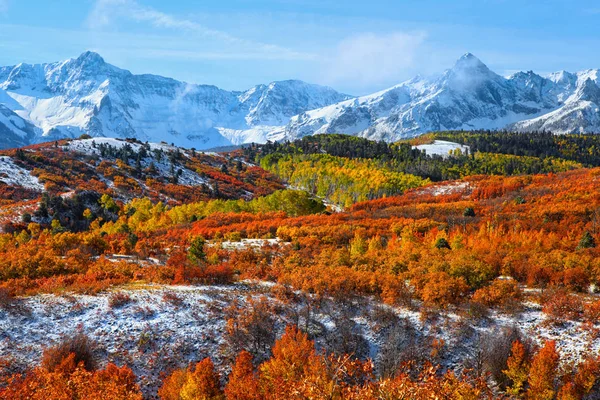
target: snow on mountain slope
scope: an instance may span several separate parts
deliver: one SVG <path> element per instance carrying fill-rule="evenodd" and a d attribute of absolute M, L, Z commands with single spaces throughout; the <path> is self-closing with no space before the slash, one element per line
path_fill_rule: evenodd
<path fill-rule="evenodd" d="M 65 137 L 73 138 L 85 133 L 98 137 L 134 137 L 143 141 L 173 143 L 178 146 L 201 149 L 271 140 L 288 140 L 319 133 L 345 133 L 377 140 L 393 141 L 430 131 L 460 129 L 480 129 L 551 130 L 557 133 L 600 131 L 600 74 L 597 69 L 571 73 L 562 71 L 543 77 L 532 72 L 520 72 L 506 78 L 493 72 L 471 53 L 461 57 L 451 69 L 434 78 L 418 77 L 377 93 L 356 98 L 341 94 L 329 88 L 291 80 L 256 86 L 244 92 L 230 92 L 208 85 L 193 85 L 154 75 L 136 75 L 108 64 L 97 53 L 87 52 L 77 58 L 55 63 L 31 65 L 25 64 L 0 68 L 0 148 L 13 147 Z"/>
<path fill-rule="evenodd" d="M 278 140 L 293 139 L 313 134 L 326 133 L 343 133 L 361 136 L 371 139 L 393 141 L 431 131 L 461 129 L 499 129 L 510 127 L 520 130 L 547 129 L 558 133 L 573 132 L 600 132 L 598 108 L 600 103 L 598 95 L 600 81 L 598 70 L 588 70 L 573 74 L 563 71 L 543 77 L 531 72 L 520 72 L 505 78 L 493 72 L 476 57 L 468 53 L 461 57 L 452 68 L 437 77 L 427 79 L 418 77 L 383 91 L 303 113 L 291 118 L 290 123 L 276 136 Z"/>
<path fill-rule="evenodd" d="M 285 125 L 291 116 L 296 115 L 304 111 L 323 107 L 350 98 L 350 96 L 341 94 L 330 88 L 307 83 L 297 80 L 289 80 L 285 81 L 275 82 L 268 85 L 259 85 L 245 92 L 239 96 L 239 100 L 250 109 L 246 119 L 249 126 L 270 126 Z"/>
<path fill-rule="evenodd" d="M 512 127 L 517 130 L 523 131 L 538 130 L 547 130 L 559 133 L 595 133 L 600 132 L 600 89 L 598 75 L 598 70 L 588 70 L 571 76 L 569 80 L 569 86 L 574 88 L 574 92 L 570 96 L 565 99 L 563 106 L 547 114 L 534 118 L 515 123 Z"/>
<path fill-rule="evenodd" d="M 0 103 L 0 148 L 17 147 L 23 146 L 29 143 L 39 133 L 39 129 L 27 121 L 22 118 L 7 107 L 4 104 Z"/>
<path fill-rule="evenodd" d="M 245 92 L 229 92 L 210 85 L 193 85 L 154 75 L 136 75 L 108 64 L 97 53 L 87 52 L 77 58 L 55 63 L 31 65 L 25 64 L 0 68 L 0 104 L 24 121 L 16 124 L 29 124 L 26 131 L 15 132 L 15 123 L 8 125 L 0 119 L 0 147 L 9 147 L 67 137 L 77 137 L 84 133 L 94 136 L 117 137 L 134 137 L 141 140 L 158 142 L 165 141 L 184 147 L 201 149 L 238 143 L 237 136 L 263 141 L 269 131 L 286 124 L 291 116 L 304 111 L 344 100 L 350 96 L 337 93 L 332 89 L 297 81 L 286 81 L 257 86 Z M 220 132 L 229 130 L 236 132 L 230 139 Z M 22 138 L 21 142 L 15 139 L 14 134 Z"/>
<path fill-rule="evenodd" d="M 31 175 L 30 171 L 15 164 L 12 158 L 5 156 L 0 156 L 0 181 L 12 186 L 18 186 L 37 191 L 43 191 L 44 187 L 35 176 Z"/>

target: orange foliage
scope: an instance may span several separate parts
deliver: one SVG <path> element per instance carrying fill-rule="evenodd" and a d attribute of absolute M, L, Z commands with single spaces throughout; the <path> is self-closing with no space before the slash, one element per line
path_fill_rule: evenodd
<path fill-rule="evenodd" d="M 206 400 L 214 400 L 222 398 L 222 393 L 219 382 L 219 377 L 215 370 L 213 362 L 210 358 L 206 358 L 195 365 L 194 369 L 190 368 L 175 371 L 165 379 L 158 393 L 161 400 L 191 399 Z"/>
<path fill-rule="evenodd" d="M 252 364 L 252 355 L 248 352 L 244 350 L 239 353 L 233 366 L 224 390 L 227 400 L 258 400 L 263 399 L 259 389 L 257 377 Z"/>
<path fill-rule="evenodd" d="M 552 400 L 556 393 L 556 381 L 559 358 L 556 350 L 554 341 L 546 341 L 545 345 L 532 359 L 528 380 L 530 386 L 527 392 L 527 398 L 534 400 Z"/>
<path fill-rule="evenodd" d="M 141 400 L 142 396 L 133 373 L 128 367 L 119 367 L 109 363 L 105 369 L 94 371 L 87 371 L 82 364 L 76 365 L 74 355 L 70 354 L 53 372 L 38 367 L 24 376 L 14 376 L 6 387 L 0 390 L 0 398 L 19 400 L 63 400 L 78 399 L 101 400 L 119 399 L 128 400 Z"/>

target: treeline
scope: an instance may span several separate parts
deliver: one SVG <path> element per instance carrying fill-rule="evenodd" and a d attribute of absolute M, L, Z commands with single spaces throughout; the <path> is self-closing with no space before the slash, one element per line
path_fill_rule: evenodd
<path fill-rule="evenodd" d="M 544 158 L 551 157 L 574 161 L 590 167 L 600 166 L 600 135 L 594 134 L 574 134 L 556 135 L 550 132 L 536 132 L 524 133 L 501 131 L 452 131 L 435 133 L 428 135 L 435 139 L 452 141 L 469 146 L 472 152 L 478 152 L 508 154 L 518 156 L 526 156 Z"/>

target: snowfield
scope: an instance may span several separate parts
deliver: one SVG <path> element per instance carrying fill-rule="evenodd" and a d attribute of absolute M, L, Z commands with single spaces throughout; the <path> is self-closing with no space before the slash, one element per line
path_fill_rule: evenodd
<path fill-rule="evenodd" d="M 235 250 L 256 249 L 256 250 L 261 248 L 265 245 L 269 246 L 284 245 L 280 238 L 275 238 L 273 239 L 242 239 L 239 241 L 231 241 L 215 242 L 209 244 L 212 246 L 219 246 L 224 249 L 232 251 Z"/>
<path fill-rule="evenodd" d="M 96 296 L 80 295 L 41 295 L 20 299 L 18 306 L 8 309 L 0 309 L 0 357 L 9 357 L 22 366 L 39 362 L 43 348 L 59 341 L 63 335 L 71 335 L 81 330 L 97 342 L 100 359 L 130 366 L 137 375 L 145 394 L 154 393 L 160 373 L 211 356 L 220 369 L 227 370 L 223 349 L 227 308 L 236 302 L 244 303 L 249 296 L 256 299 L 263 296 L 280 309 L 276 315 L 277 332 L 281 333 L 286 324 L 293 323 L 291 316 L 302 308 L 303 304 L 287 305 L 277 300 L 271 292 L 272 284 L 244 282 L 228 286 L 165 286 L 155 285 L 123 288 Z M 550 325 L 538 304 L 526 303 L 524 311 L 514 316 L 493 312 L 487 320 L 466 319 L 454 313 L 443 313 L 433 319 L 424 318 L 421 313 L 407 309 L 383 306 L 369 299 L 357 299 L 351 302 L 325 302 L 311 314 L 309 330 L 316 340 L 317 346 L 323 346 L 337 337 L 338 321 L 343 321 L 342 315 L 349 315 L 357 338 L 365 342 L 366 351 L 363 355 L 377 360 L 377 354 L 385 339 L 386 330 L 381 328 L 380 321 L 373 313 L 381 309 L 392 313 L 398 318 L 396 323 L 413 326 L 417 337 L 443 339 L 445 344 L 440 361 L 445 367 L 457 368 L 476 351 L 476 343 L 480 338 L 493 336 L 505 327 L 516 327 L 527 337 L 540 344 L 546 339 L 556 340 L 558 349 L 566 362 L 577 361 L 584 351 L 600 351 L 600 338 L 596 333 L 598 329 L 584 329 L 581 323 L 568 322 L 560 326 Z M 128 302 L 111 306 L 111 297 L 115 292 L 129 296 Z M 302 327 L 306 322 L 301 317 L 298 321 Z"/>

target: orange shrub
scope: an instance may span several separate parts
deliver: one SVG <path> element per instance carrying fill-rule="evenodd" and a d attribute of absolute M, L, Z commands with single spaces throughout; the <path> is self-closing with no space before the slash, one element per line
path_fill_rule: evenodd
<path fill-rule="evenodd" d="M 576 295 L 570 294 L 563 291 L 557 291 L 546 295 L 546 299 L 543 304 L 543 312 L 547 314 L 550 318 L 551 322 L 556 323 L 561 323 L 566 321 L 564 320 L 577 320 L 581 318 L 583 311 L 583 301 Z"/>
<path fill-rule="evenodd" d="M 513 300 L 520 300 L 522 294 L 517 282 L 512 279 L 498 279 L 493 281 L 490 285 L 477 290 L 473 295 L 473 301 L 483 304 L 489 307 L 502 306 Z"/>

